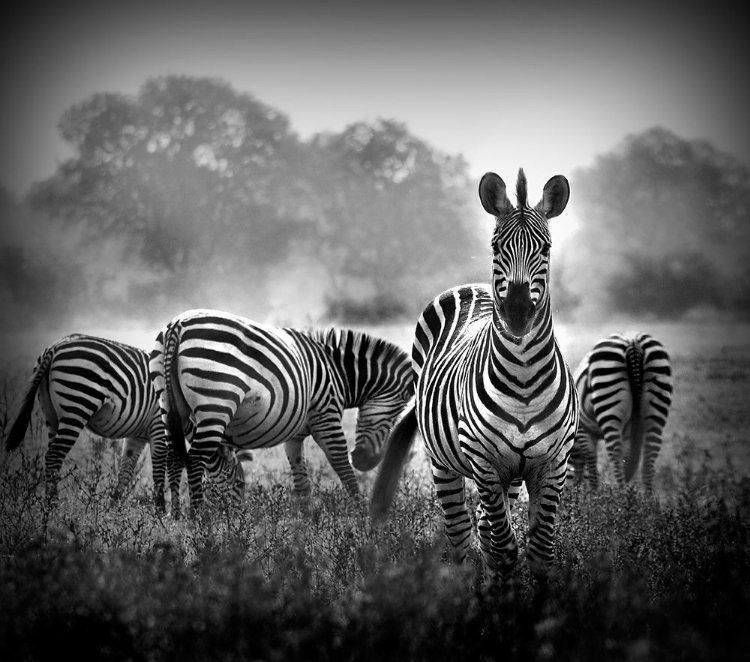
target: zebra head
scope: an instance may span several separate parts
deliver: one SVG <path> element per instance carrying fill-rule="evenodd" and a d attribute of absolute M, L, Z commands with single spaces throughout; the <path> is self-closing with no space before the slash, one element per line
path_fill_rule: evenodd
<path fill-rule="evenodd" d="M 559 215 L 566 207 L 569 196 L 569 186 L 566 178 L 560 174 L 551 178 L 544 187 L 542 200 L 533 208 L 527 203 L 527 183 L 523 169 L 519 169 L 516 191 L 517 203 L 516 208 L 507 199 L 505 182 L 496 173 L 486 173 L 479 183 L 479 194 L 484 210 L 496 217 L 496 225 L 492 240 L 493 262 L 492 288 L 495 306 L 494 317 L 496 328 L 505 335 L 519 339 L 529 333 L 548 302 L 548 272 L 551 241 L 547 220 Z"/>
<path fill-rule="evenodd" d="M 386 440 L 390 431 L 398 416 L 403 410 L 412 394 L 411 392 L 404 392 L 402 396 L 387 400 L 373 400 L 360 407 L 356 427 L 355 446 L 351 453 L 352 465 L 359 471 L 368 471 L 376 467 L 380 462 L 384 453 Z"/>
<path fill-rule="evenodd" d="M 233 449 L 222 443 L 209 460 L 206 468 L 208 475 L 214 483 L 220 493 L 225 497 L 234 499 L 236 503 L 241 503 L 245 493 L 245 475 L 241 459 L 246 459 L 248 455 L 239 456 Z"/>

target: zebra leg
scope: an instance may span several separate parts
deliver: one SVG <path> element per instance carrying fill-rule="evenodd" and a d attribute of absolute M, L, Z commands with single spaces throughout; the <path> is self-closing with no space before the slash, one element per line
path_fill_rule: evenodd
<path fill-rule="evenodd" d="M 625 484 L 625 459 L 623 455 L 623 444 L 621 432 L 612 428 L 603 429 L 606 452 L 611 465 L 616 484 L 622 488 Z"/>
<path fill-rule="evenodd" d="M 45 480 L 48 499 L 53 503 L 57 497 L 57 487 L 60 477 L 60 471 L 65 458 L 78 439 L 85 424 L 76 418 L 61 418 L 57 425 L 50 428 L 50 440 L 45 456 Z"/>
<path fill-rule="evenodd" d="M 164 513 L 166 509 L 165 502 L 165 495 L 166 477 L 168 458 L 170 455 L 170 450 L 165 439 L 161 436 L 151 438 L 151 450 L 153 493 L 154 503 L 157 511 Z"/>
<path fill-rule="evenodd" d="M 590 488 L 595 491 L 599 489 L 598 460 L 598 440 L 594 435 L 586 434 L 583 440 L 582 448 L 583 462 L 585 466 L 581 467 L 580 477 L 577 482 L 581 482 L 585 473 L 587 477 Z"/>
<path fill-rule="evenodd" d="M 120 463 L 120 468 L 118 474 L 118 482 L 112 497 L 116 501 L 120 500 L 130 489 L 135 469 L 139 459 L 147 442 L 143 439 L 129 438 L 124 441 Z"/>
<path fill-rule="evenodd" d="M 303 453 L 303 442 L 308 433 L 305 433 L 287 441 L 285 444 L 285 449 L 292 473 L 294 488 L 298 496 L 305 498 L 309 497 L 311 493 L 311 485 Z"/>
<path fill-rule="evenodd" d="M 346 438 L 341 423 L 340 416 L 336 421 L 329 417 L 320 417 L 310 414 L 310 421 L 311 431 L 314 439 L 322 449 L 332 467 L 346 489 L 354 497 L 359 496 L 359 488 L 353 468 L 350 462 Z"/>
<path fill-rule="evenodd" d="M 658 427 L 645 430 L 641 472 L 644 491 L 645 495 L 651 497 L 654 492 L 653 487 L 655 471 L 655 463 L 662 445 L 662 430 Z"/>
<path fill-rule="evenodd" d="M 480 499 L 478 525 L 477 526 L 480 550 L 483 558 L 486 580 L 491 584 L 504 584 L 509 578 L 517 562 L 518 554 L 518 543 L 511 524 L 509 494 L 495 485 L 478 486 Z"/>
<path fill-rule="evenodd" d="M 523 479 L 517 478 L 512 480 L 511 484 L 508 491 L 508 495 L 509 507 L 512 508 L 519 496 L 522 489 L 523 483 Z"/>
<path fill-rule="evenodd" d="M 204 492 L 203 479 L 207 469 L 214 459 L 214 455 L 221 452 L 222 443 L 226 437 L 226 429 L 234 412 L 224 408 L 221 414 L 217 414 L 210 418 L 200 418 L 195 421 L 191 447 L 188 456 L 187 470 L 191 509 L 194 514 L 204 505 Z"/>
<path fill-rule="evenodd" d="M 463 563 L 466 559 L 470 546 L 472 530 L 472 522 L 467 507 L 465 497 L 465 480 L 463 476 L 454 472 L 432 465 L 433 480 L 436 490 L 437 497 L 444 514 L 444 526 L 446 535 L 453 549 L 454 562 Z"/>
<path fill-rule="evenodd" d="M 174 519 L 180 519 L 181 515 L 180 492 L 180 486 L 184 467 L 175 455 L 171 448 L 169 447 L 166 460 L 169 486 L 171 501 L 171 514 Z M 161 497 L 163 501 L 164 495 L 164 489 L 162 485 Z"/>
<path fill-rule="evenodd" d="M 567 463 L 564 459 L 545 474 L 531 474 L 526 482 L 529 492 L 529 524 L 527 550 L 527 561 L 532 572 L 540 583 L 545 583 L 551 569 L 554 557 L 554 525 L 567 473 Z"/>

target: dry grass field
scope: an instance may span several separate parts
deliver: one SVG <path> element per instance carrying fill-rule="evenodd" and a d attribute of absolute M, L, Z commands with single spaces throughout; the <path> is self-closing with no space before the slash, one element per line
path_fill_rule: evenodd
<path fill-rule="evenodd" d="M 601 327 L 557 324 L 558 338 L 572 369 L 598 337 L 630 327 L 648 331 L 662 340 L 673 358 L 675 397 L 657 467 L 657 501 L 648 501 L 636 490 L 619 491 L 606 483 L 597 495 L 572 486 L 565 494 L 557 528 L 556 569 L 546 600 L 540 600 L 522 557 L 512 584 L 500 593 L 486 591 L 477 565 L 452 566 L 439 512 L 421 451 L 414 452 L 388 522 L 373 529 L 365 501 L 350 500 L 310 441 L 306 449 L 314 480 L 313 497 L 307 505 L 295 499 L 281 449 L 258 452 L 248 476 L 248 493 L 240 512 L 214 501 L 201 519 L 176 519 L 158 514 L 151 504 L 147 458 L 131 495 L 119 505 L 109 500 L 117 465 L 118 443 L 89 437 L 80 441 L 64 465 L 60 502 L 54 509 L 45 500 L 41 481 L 45 431 L 38 414 L 20 451 L 0 453 L 0 659 L 56 659 L 62 649 L 95 660 L 440 660 L 444 659 L 743 660 L 750 646 L 750 373 L 749 326 L 644 323 Z M 5 425 L 38 352 L 59 336 L 0 339 L 0 419 Z M 369 329 L 408 349 L 410 324 Z M 97 332 L 148 349 L 151 334 L 132 331 Z M 525 503 L 519 503 L 513 516 L 523 549 Z M 361 475 L 362 492 L 369 494 L 373 475 Z"/>

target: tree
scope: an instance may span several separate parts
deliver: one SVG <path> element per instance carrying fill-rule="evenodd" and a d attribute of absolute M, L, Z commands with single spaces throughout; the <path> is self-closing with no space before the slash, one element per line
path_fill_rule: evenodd
<path fill-rule="evenodd" d="M 750 284 L 750 175 L 746 165 L 716 150 L 705 141 L 686 141 L 661 128 L 654 128 L 642 134 L 630 136 L 615 150 L 597 158 L 591 168 L 575 171 L 571 185 L 581 217 L 580 241 L 575 242 L 578 271 L 587 284 L 582 299 L 590 295 L 591 283 L 599 282 L 606 291 L 611 308 L 625 312 L 649 312 L 664 316 L 678 315 L 700 306 L 726 310 L 737 308 Z"/>
<path fill-rule="evenodd" d="M 456 282 L 457 272 L 471 273 L 472 257 L 485 252 L 470 212 L 468 179 L 464 159 L 442 154 L 409 133 L 404 124 L 388 120 L 379 120 L 373 123 L 358 122 L 346 127 L 341 134 L 319 134 L 311 140 L 308 173 L 316 196 L 314 233 L 309 240 L 328 267 L 332 284 L 331 310 L 351 313 L 362 317 L 374 311 L 376 316 L 399 313 L 422 305 L 441 289 Z"/>
<path fill-rule="evenodd" d="M 5 190 L 0 190 L 0 291 L 3 325 L 6 330 L 27 328 L 41 322 L 46 324 L 67 321 L 82 294 L 85 298 L 86 284 L 82 269 L 78 263 L 67 259 L 67 254 L 59 249 L 65 245 L 65 240 L 47 219 L 15 200 Z"/>
<path fill-rule="evenodd" d="M 73 146 L 76 156 L 62 165 L 54 178 L 33 187 L 29 198 L 35 206 L 68 222 L 82 221 L 92 242 L 116 237 L 126 244 L 125 252 L 175 283 L 185 282 L 187 275 L 199 270 L 215 279 L 242 279 L 283 256 L 296 224 L 289 199 L 291 193 L 283 184 L 298 153 L 299 144 L 284 115 L 217 80 L 170 76 L 147 81 L 136 98 L 115 94 L 97 94 L 68 110 L 60 121 L 62 137 Z M 193 285 L 201 285 L 193 278 L 186 279 Z"/>

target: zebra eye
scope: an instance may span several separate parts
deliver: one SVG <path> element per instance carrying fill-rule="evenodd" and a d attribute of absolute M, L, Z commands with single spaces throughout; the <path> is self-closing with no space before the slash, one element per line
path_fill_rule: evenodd
<path fill-rule="evenodd" d="M 546 257 L 549 255 L 550 249 L 550 244 L 544 244 L 541 249 L 540 251 L 541 255 Z"/>

